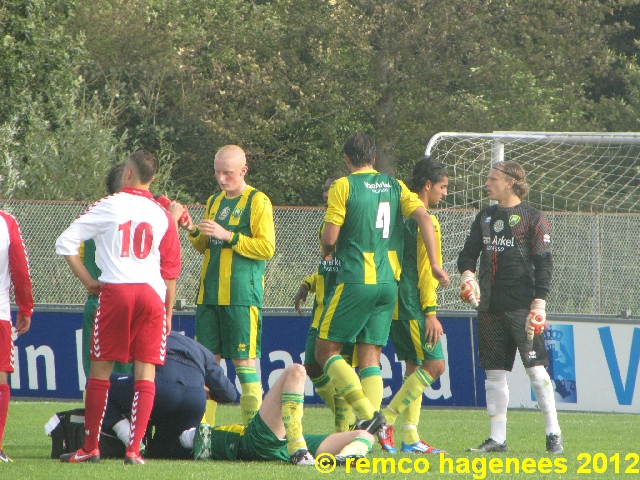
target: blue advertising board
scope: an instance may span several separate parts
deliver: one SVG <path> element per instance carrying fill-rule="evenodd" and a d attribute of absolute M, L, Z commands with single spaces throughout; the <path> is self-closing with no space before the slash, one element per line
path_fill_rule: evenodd
<path fill-rule="evenodd" d="M 9 377 L 13 397 L 81 399 L 86 380 L 82 368 L 82 312 L 78 310 L 36 311 L 30 331 L 15 341 L 15 372 Z M 447 367 L 445 374 L 431 386 L 423 398 L 424 405 L 453 406 L 476 406 L 477 394 L 474 377 L 475 369 L 473 329 L 471 317 L 456 318 L 440 317 L 446 334 L 442 339 Z M 303 363 L 305 344 L 310 318 L 306 316 L 280 314 L 276 315 L 265 314 L 263 321 L 262 358 L 259 363 L 259 370 L 265 391 L 273 384 L 283 369 L 290 363 Z M 398 361 L 390 341 L 383 351 L 381 362 L 381 370 L 385 387 L 383 403 L 388 402 L 393 394 L 400 388 L 404 372 L 404 364 Z M 176 312 L 173 318 L 173 328 L 192 338 L 196 332 L 193 313 Z M 321 403 L 308 379 L 305 391 L 305 403 Z M 227 362 L 227 375 L 235 382 L 235 373 L 231 362 Z"/>

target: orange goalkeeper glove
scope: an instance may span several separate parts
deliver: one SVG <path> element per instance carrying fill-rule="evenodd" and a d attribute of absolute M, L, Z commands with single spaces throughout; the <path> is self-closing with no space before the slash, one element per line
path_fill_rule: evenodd
<path fill-rule="evenodd" d="M 527 319 L 525 330 L 527 334 L 527 339 L 532 340 L 537 335 L 541 334 L 544 330 L 546 325 L 546 310 L 545 312 L 546 301 L 541 299 L 534 299 L 530 306 L 530 312 Z"/>
<path fill-rule="evenodd" d="M 480 290 L 474 272 L 468 270 L 463 272 L 461 277 L 460 294 L 460 298 L 465 302 L 471 304 L 474 308 L 478 308 L 480 300 Z"/>

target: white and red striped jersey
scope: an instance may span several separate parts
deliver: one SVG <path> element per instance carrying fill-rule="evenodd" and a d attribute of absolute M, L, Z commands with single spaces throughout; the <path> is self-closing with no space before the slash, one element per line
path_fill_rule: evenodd
<path fill-rule="evenodd" d="M 173 217 L 155 200 L 149 191 L 125 187 L 119 192 L 104 198 L 93 205 L 72 223 L 72 225 L 56 240 L 56 253 L 63 255 L 77 255 L 81 243 L 91 238 L 96 242 L 96 262 L 102 273 L 98 281 L 110 284 L 149 284 L 158 294 L 164 302 L 166 294 L 166 286 L 163 279 L 178 279 L 181 266 L 179 238 Z"/>
<path fill-rule="evenodd" d="M 0 320 L 10 321 L 10 287 L 13 283 L 16 302 L 19 308 L 19 313 L 25 317 L 31 317 L 34 303 L 33 299 L 29 265 L 27 253 L 17 220 L 9 213 L 0 210 Z"/>

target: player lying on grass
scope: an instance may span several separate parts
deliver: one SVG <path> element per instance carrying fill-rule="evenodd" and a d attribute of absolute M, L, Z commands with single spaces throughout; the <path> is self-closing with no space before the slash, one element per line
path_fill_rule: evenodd
<path fill-rule="evenodd" d="M 367 432 L 358 430 L 327 435 L 303 435 L 301 422 L 303 414 L 304 388 L 306 372 L 301 364 L 293 364 L 287 367 L 267 394 L 257 414 L 248 425 L 230 425 L 214 427 L 204 424 L 186 431 L 181 436 L 181 442 L 184 448 L 193 448 L 194 459 L 261 461 L 276 460 L 289 461 L 295 465 L 311 465 L 315 463 L 314 457 L 322 453 L 329 453 L 335 456 L 337 464 L 346 464 L 347 458 L 361 458 L 372 449 L 373 436 Z"/>

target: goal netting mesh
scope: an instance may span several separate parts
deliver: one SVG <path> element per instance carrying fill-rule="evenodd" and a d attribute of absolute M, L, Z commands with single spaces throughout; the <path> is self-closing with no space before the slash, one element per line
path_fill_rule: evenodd
<path fill-rule="evenodd" d="M 457 133 L 441 133 L 433 136 L 425 152 L 449 166 L 449 194 L 437 213 L 442 223 L 444 263 L 448 272 L 457 272 L 456 260 L 470 226 L 479 209 L 489 205 L 484 186 L 490 166 L 498 161 L 515 160 L 524 167 L 531 189 L 525 201 L 546 213 L 551 222 L 554 259 L 554 278 L 547 308 L 554 313 L 619 314 L 624 310 L 640 313 L 640 277 L 637 273 L 640 265 L 640 134 L 495 132 L 491 134 Z M 452 285 L 440 294 L 440 308 L 459 309 L 467 307 L 458 298 L 459 275 L 452 275 Z"/>

